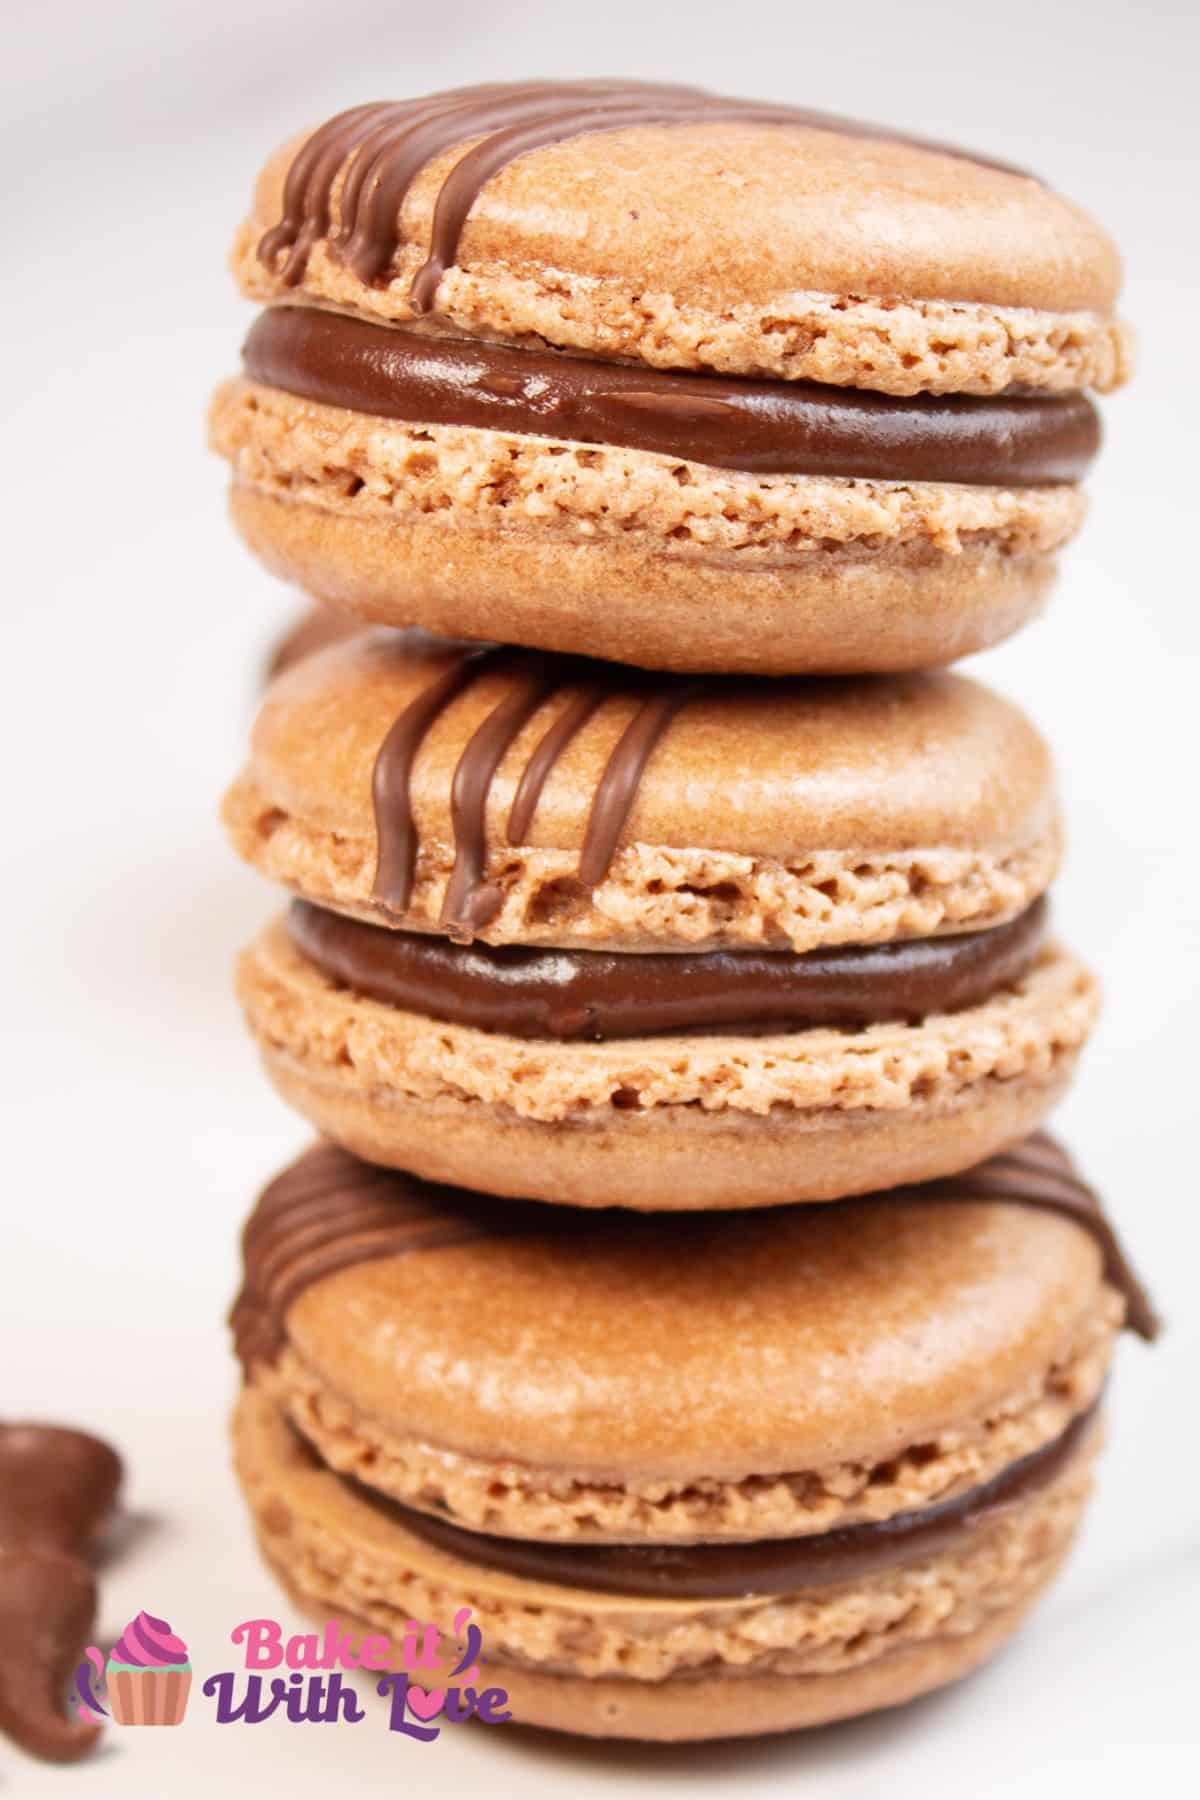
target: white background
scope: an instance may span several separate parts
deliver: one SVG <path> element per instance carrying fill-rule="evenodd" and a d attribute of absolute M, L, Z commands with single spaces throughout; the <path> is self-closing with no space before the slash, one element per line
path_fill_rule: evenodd
<path fill-rule="evenodd" d="M 1196 11 L 1182 0 L 934 5 L 687 7 L 353 0 L 10 4 L 3 60 L 4 277 L 0 286 L 3 494 L 4 1073 L 0 1094 L 6 1222 L 0 1250 L 0 1414 L 76 1421 L 111 1435 L 127 1457 L 131 1527 L 103 1574 L 102 1637 L 144 1605 L 185 1635 L 202 1674 L 230 1665 L 227 1632 L 243 1616 L 287 1610 L 255 1560 L 227 1464 L 225 1415 L 235 1382 L 221 1318 L 235 1283 L 235 1234 L 257 1187 L 306 1137 L 262 1082 L 228 996 L 231 954 L 273 902 L 226 850 L 214 818 L 219 791 L 239 760 L 261 656 L 291 601 L 237 546 L 223 514 L 224 470 L 202 450 L 209 387 L 234 366 L 247 315 L 223 270 L 224 252 L 260 161 L 291 130 L 347 104 L 501 75 L 626 73 L 683 79 L 875 117 L 1031 165 L 1101 215 L 1128 255 L 1127 306 L 1143 339 L 1137 385 L 1105 406 L 1110 443 L 1094 482 L 1094 514 L 1047 620 L 973 667 L 1024 701 L 1056 744 L 1073 838 L 1057 916 L 1105 974 L 1108 1013 L 1060 1124 L 1115 1208 L 1172 1324 L 1158 1351 L 1124 1343 L 1103 1489 L 1070 1572 L 1018 1643 L 982 1678 L 900 1714 L 774 1743 L 673 1752 L 586 1746 L 509 1730 L 457 1730 L 428 1749 L 388 1736 L 380 1711 L 352 1732 L 271 1724 L 218 1730 L 198 1693 L 181 1732 L 113 1732 L 100 1757 L 74 1770 L 41 1770 L 0 1741 L 0 1793 L 115 1798 L 324 1794 L 346 1780 L 386 1792 L 435 1780 L 466 1796 L 780 1792 L 903 1799 L 966 1784 L 972 1796 L 1191 1792 L 1197 1751 L 1196 1293 L 1196 1028 L 1200 983 L 1195 784 L 1200 628 L 1195 576 L 1196 382 Z"/>

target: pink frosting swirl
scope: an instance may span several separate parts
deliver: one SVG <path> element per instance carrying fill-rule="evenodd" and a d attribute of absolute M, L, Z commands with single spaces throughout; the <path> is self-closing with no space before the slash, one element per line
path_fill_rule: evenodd
<path fill-rule="evenodd" d="M 109 1660 L 110 1664 L 122 1664 L 134 1667 L 160 1668 L 184 1665 L 189 1661 L 185 1643 L 172 1633 L 168 1623 L 142 1611 L 128 1624 L 113 1648 Z"/>

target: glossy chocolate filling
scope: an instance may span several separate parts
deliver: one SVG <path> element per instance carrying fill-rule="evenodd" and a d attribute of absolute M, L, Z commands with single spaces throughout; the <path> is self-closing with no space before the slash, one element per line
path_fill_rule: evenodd
<path fill-rule="evenodd" d="M 954 395 L 902 398 L 805 382 L 755 381 L 604 363 L 550 352 L 433 337 L 309 307 L 270 307 L 252 326 L 243 351 L 245 373 L 253 380 L 316 402 L 409 423 L 462 426 L 643 450 L 749 473 L 1025 486 L 1055 485 L 1080 480 L 1100 446 L 1099 414 L 1085 395 L 980 398 Z"/>
<path fill-rule="evenodd" d="M 1057 1439 L 1010 1465 L 992 1480 L 955 1498 L 886 1520 L 853 1525 L 814 1536 L 727 1544 L 662 1545 L 554 1543 L 481 1534 L 416 1510 L 345 1476 L 357 1496 L 423 1541 L 466 1562 L 530 1580 L 600 1592 L 670 1600 L 733 1599 L 797 1593 L 853 1581 L 960 1546 L 971 1532 L 991 1525 L 1010 1510 L 1052 1484 L 1064 1472 L 1087 1435 L 1098 1408 L 1094 1406 L 1074 1420 Z"/>
<path fill-rule="evenodd" d="M 288 929 L 293 944 L 326 978 L 362 996 L 448 1023 L 524 1038 L 596 1041 L 674 1033 L 856 1028 L 876 1023 L 910 1021 L 979 1004 L 1026 975 L 1046 940 L 1048 905 L 1043 897 L 1005 925 L 967 934 L 814 951 L 803 954 L 720 950 L 701 953 L 623 953 L 457 944 L 354 920 L 296 899 L 289 910 Z"/>

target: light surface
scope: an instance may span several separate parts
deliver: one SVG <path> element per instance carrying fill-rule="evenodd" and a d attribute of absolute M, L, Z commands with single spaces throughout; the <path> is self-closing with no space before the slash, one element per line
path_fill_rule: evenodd
<path fill-rule="evenodd" d="M 203 452 L 203 410 L 249 319 L 223 271 L 224 251 L 260 160 L 294 128 L 349 103 L 501 75 L 627 73 L 698 81 L 884 119 L 1032 166 L 1102 216 L 1128 254 L 1127 310 L 1142 332 L 1138 383 L 1104 407 L 1110 445 L 1093 482 L 1093 516 L 1046 622 L 970 667 L 1027 704 L 1059 753 L 1073 843 L 1057 916 L 1106 977 L 1108 1014 L 1059 1125 L 1114 1207 L 1172 1325 L 1156 1353 L 1124 1343 L 1101 1493 L 1070 1571 L 1012 1650 L 964 1688 L 885 1718 L 774 1743 L 666 1753 L 460 1728 L 429 1748 L 388 1736 L 381 1712 L 354 1730 L 270 1724 L 218 1730 L 199 1691 L 179 1732 L 112 1731 L 100 1757 L 76 1770 L 40 1769 L 0 1742 L 3 1792 L 111 1800 L 429 1790 L 527 1799 L 678 1791 L 903 1799 L 966 1789 L 973 1798 L 1190 1792 L 1197 1751 L 1196 1295 L 1199 1252 L 1195 1027 L 1200 990 L 1196 781 L 1200 613 L 1196 588 L 1195 112 L 1196 14 L 1174 3 L 955 6 L 666 10 L 619 0 L 598 12 L 541 1 L 414 7 L 375 0 L 9 7 L 0 124 L 7 181 L 3 285 L 4 705 L 5 1020 L 2 1094 L 7 1227 L 0 1256 L 0 1414 L 57 1418 L 109 1434 L 127 1457 L 132 1527 L 102 1574 L 102 1639 L 144 1606 L 186 1637 L 201 1675 L 231 1666 L 228 1631 L 245 1616 L 291 1616 L 255 1558 L 228 1466 L 225 1417 L 235 1384 L 222 1316 L 236 1283 L 236 1233 L 257 1187 L 306 1137 L 263 1084 L 229 996 L 229 961 L 273 899 L 226 851 L 213 814 L 240 756 L 261 658 L 292 602 L 241 550 L 224 518 L 225 470 Z"/>

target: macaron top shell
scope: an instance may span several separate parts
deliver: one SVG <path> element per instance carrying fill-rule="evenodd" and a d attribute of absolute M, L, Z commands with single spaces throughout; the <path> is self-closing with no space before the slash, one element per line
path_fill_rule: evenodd
<path fill-rule="evenodd" d="M 615 746 L 647 695 L 676 692 L 684 697 L 643 768 L 609 869 L 613 881 L 632 857 L 691 858 L 711 889 L 753 876 L 745 861 L 807 871 L 819 883 L 821 856 L 833 856 L 865 885 L 872 867 L 891 859 L 909 871 L 902 879 L 935 892 L 941 865 L 963 873 L 964 912 L 928 927 L 920 904 L 874 927 L 839 911 L 838 894 L 812 891 L 811 943 L 909 935 L 995 922 L 1020 910 L 1048 883 L 1057 855 L 1057 804 L 1050 756 L 1040 735 L 1014 706 L 966 679 L 943 673 L 861 679 L 638 684 L 606 668 L 515 654 L 490 662 L 438 713 L 416 751 L 409 789 L 418 842 L 418 883 L 409 912 L 385 922 L 436 929 L 421 890 L 422 870 L 445 869 L 453 855 L 452 788 L 459 759 L 476 730 L 530 673 L 547 680 L 547 696 L 517 733 L 491 780 L 485 812 L 489 867 L 498 880 L 529 859 L 575 877 L 598 790 Z M 228 814 L 243 853 L 314 900 L 371 915 L 376 852 L 372 784 L 376 758 L 397 717 L 450 667 L 462 650 L 418 635 L 381 632 L 309 657 L 271 686 L 254 728 L 249 768 L 231 796 Z M 577 693 L 595 678 L 609 683 L 602 703 L 555 759 L 520 845 L 507 840 L 514 799 L 534 750 Z M 653 921 L 655 894 L 650 890 L 628 920 L 611 908 L 582 932 L 567 924 L 565 939 L 631 943 Z M 553 941 L 554 928 L 527 913 L 511 930 L 503 914 L 484 938 Z M 987 896 L 980 863 L 1026 867 L 1028 874 Z M 312 845 L 337 839 L 339 886 L 332 889 Z M 707 897 L 695 891 L 687 917 L 697 918 Z M 669 874 L 659 867 L 659 899 Z"/>
<path fill-rule="evenodd" d="M 881 1200 L 740 1218 L 559 1220 L 548 1233 L 423 1249 L 343 1269 L 305 1288 L 286 1313 L 287 1340 L 324 1383 L 388 1431 L 462 1454 L 575 1471 L 592 1481 L 647 1476 L 729 1479 L 878 1458 L 985 1415 L 998 1400 L 1037 1383 L 1101 1301 L 1101 1259 L 1095 1242 L 1074 1223 L 1021 1205 Z"/>
<path fill-rule="evenodd" d="M 1114 384 L 1123 373 L 1124 345 L 1110 318 L 1121 280 L 1113 242 L 1087 213 L 1031 176 L 897 138 L 716 115 L 669 123 L 633 123 L 532 148 L 493 172 L 475 194 L 428 318 L 470 335 L 513 340 L 531 331 L 567 350 L 670 366 L 845 383 L 892 392 L 996 391 L 1017 381 L 1053 388 Z M 335 248 L 348 155 L 331 182 L 330 229 L 313 242 L 298 288 L 285 285 L 280 257 L 259 258 L 261 240 L 284 215 L 286 175 L 312 133 L 295 138 L 268 162 L 233 256 L 244 291 L 266 300 L 299 295 L 398 323 L 415 317 L 410 287 L 429 250 L 436 206 L 448 176 L 482 140 L 478 130 L 436 157 L 416 174 L 399 210 L 399 242 L 382 274 L 365 281 Z M 936 322 L 957 307 L 992 315 L 986 356 L 976 320 L 975 341 L 947 342 L 939 364 Z M 832 318 L 817 339 L 803 328 L 808 302 L 820 297 L 852 312 L 863 328 L 856 343 Z M 1000 314 L 1025 313 L 1024 329 L 1038 354 L 1021 359 L 1021 321 L 1008 320 L 1010 344 L 1001 344 Z M 898 305 L 929 309 L 926 331 L 885 315 Z M 1055 315 L 1058 333 L 1044 333 L 1033 315 Z M 876 308 L 873 352 L 865 302 Z M 1089 367 L 1078 359 L 1083 337 L 1089 339 Z"/>

